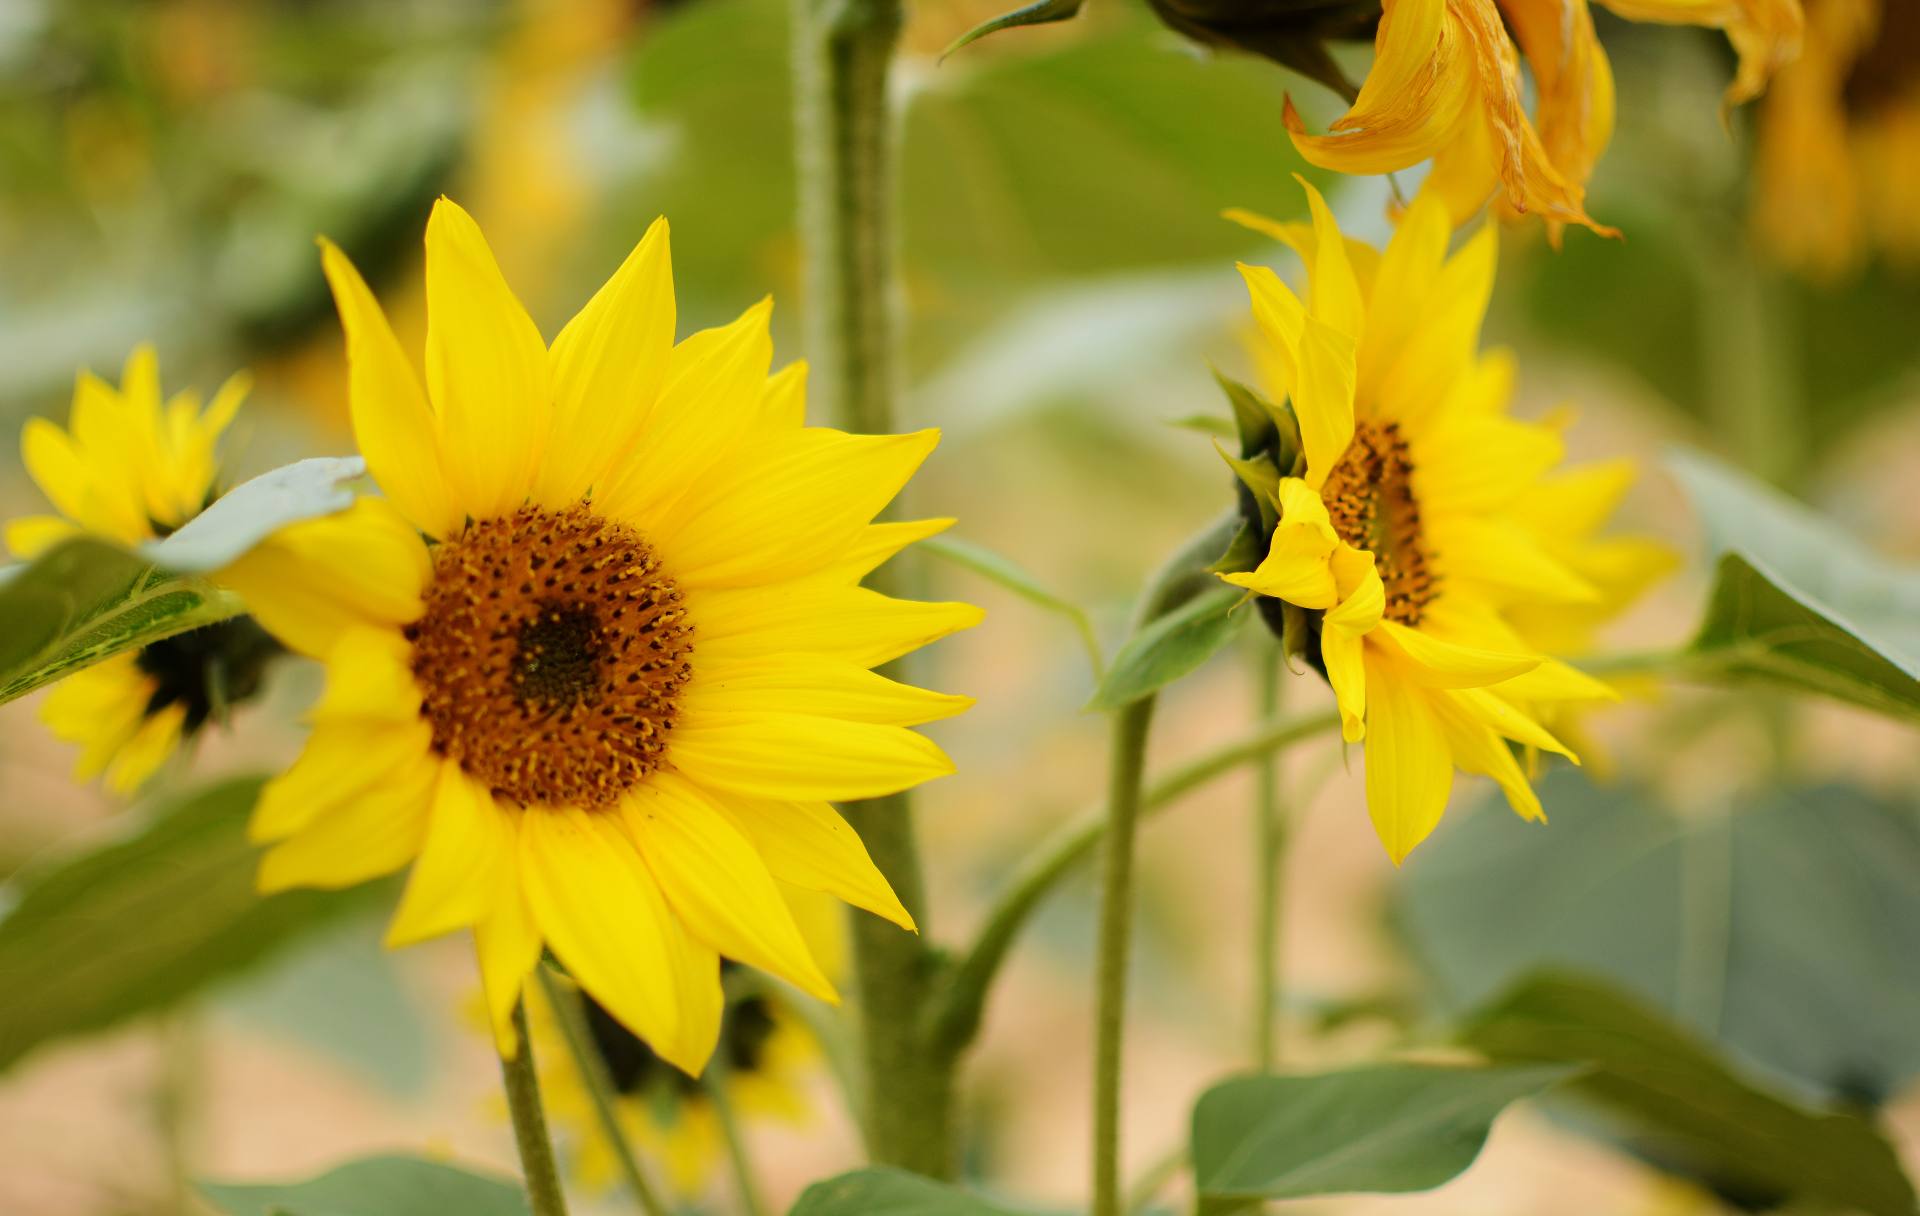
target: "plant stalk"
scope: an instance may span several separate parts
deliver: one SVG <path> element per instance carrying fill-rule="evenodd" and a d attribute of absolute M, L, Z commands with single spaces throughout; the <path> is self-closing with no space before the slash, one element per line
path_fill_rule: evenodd
<path fill-rule="evenodd" d="M 1280 773 L 1277 753 L 1270 753 L 1256 764 L 1255 835 L 1255 863 L 1256 919 L 1253 1015 L 1254 1060 L 1261 1072 L 1272 1072 L 1277 1059 L 1276 1019 L 1282 972 L 1279 959 L 1284 889 L 1283 875 L 1288 829 L 1280 802 Z M 1283 661 L 1278 644 L 1262 644 L 1258 664 L 1258 709 L 1262 720 L 1269 720 L 1278 712 Z"/>
<path fill-rule="evenodd" d="M 627 1186 L 644 1216 L 668 1216 L 668 1210 L 646 1177 L 636 1153 L 619 1121 L 615 1088 L 605 1062 L 592 1040 L 578 993 L 560 983 L 545 965 L 536 968 L 542 993 L 555 1018 L 581 1081 L 589 1096 L 599 1128 L 614 1156 Z"/>
<path fill-rule="evenodd" d="M 503 1057 L 501 1063 L 504 1086 L 523 1172 L 531 1216 L 566 1216 L 567 1209 L 543 1109 L 527 1023 L 524 998 L 515 1007 L 513 1019 L 517 1049 L 511 1059 Z"/>
<path fill-rule="evenodd" d="M 712 1102 L 725 1144 L 742 1216 L 767 1216 L 768 1211 L 760 1190 L 757 1177 L 739 1120 L 728 1089 L 727 1065 L 717 1056 L 703 1080 L 708 1099 Z"/>
<path fill-rule="evenodd" d="M 800 223 L 804 276 L 804 308 L 815 393 L 832 424 L 855 433 L 895 432 L 897 318 L 894 304 L 891 67 L 903 19 L 902 0 L 792 0 Z M 952 1177 L 957 1166 L 953 1105 L 953 1057 L 934 1050 L 924 1034 L 924 1012 L 940 968 L 925 940 L 869 915 L 854 913 L 851 921 L 864 1076 L 862 1122 L 871 1159 L 938 1178 Z M 924 934 L 927 930 L 926 906 L 909 797 L 901 794 L 845 806 L 844 813 Z M 901 576 L 883 573 L 868 582 L 884 591 Z"/>

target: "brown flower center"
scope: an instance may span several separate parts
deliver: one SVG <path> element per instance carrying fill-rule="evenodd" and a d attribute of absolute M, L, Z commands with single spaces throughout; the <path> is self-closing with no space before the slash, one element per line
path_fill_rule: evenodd
<path fill-rule="evenodd" d="M 505 799 L 523 805 L 607 806 L 661 765 L 681 692 L 691 673 L 692 630 L 678 588 L 638 533 L 578 505 L 558 511 L 523 508 L 514 515 L 469 523 L 460 535 L 436 547 L 423 616 L 405 631 L 413 646 L 412 668 L 423 694 L 422 714 L 432 726 L 433 746 Z"/>
<path fill-rule="evenodd" d="M 1413 468 L 1406 441 L 1400 436 L 1397 424 L 1357 421 L 1352 442 L 1325 482 L 1322 494 L 1334 530 L 1349 545 L 1372 552 L 1385 589 L 1385 617 L 1410 626 L 1418 624 L 1423 611 L 1439 591 L 1421 530 L 1419 506 L 1411 487 Z"/>

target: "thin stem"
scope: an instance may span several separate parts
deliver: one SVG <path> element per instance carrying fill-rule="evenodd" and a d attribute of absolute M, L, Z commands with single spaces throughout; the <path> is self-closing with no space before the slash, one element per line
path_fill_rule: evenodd
<path fill-rule="evenodd" d="M 605 1061 L 594 1046 L 578 993 L 560 983 L 546 966 L 536 968 L 542 993 L 558 1024 L 576 1070 L 589 1097 L 599 1127 L 640 1210 L 648 1216 L 667 1216 L 669 1210 L 650 1184 L 620 1122 L 616 1104 L 615 1089 Z"/>
<path fill-rule="evenodd" d="M 1109 829 L 1104 808 L 1092 808 L 1077 816 L 1028 856 L 995 900 L 976 939 L 952 975 L 936 1015 L 934 1036 L 937 1042 L 964 1045 L 976 1032 L 989 989 L 1013 944 L 1043 900 L 1098 849 Z M 1193 760 L 1151 783 L 1143 796 L 1141 814 L 1150 815 L 1176 803 L 1186 795 L 1255 760 L 1329 733 L 1340 724 L 1337 712 L 1325 711 L 1262 724 L 1246 737 Z"/>
<path fill-rule="evenodd" d="M 1255 1061 L 1262 1072 L 1272 1072 L 1276 1061 L 1275 1018 L 1281 974 L 1279 959 L 1283 888 L 1281 875 L 1287 838 L 1287 827 L 1280 804 L 1280 773 L 1277 753 L 1270 753 L 1256 764 L 1255 835 L 1255 863 L 1256 919 L 1253 1016 Z M 1282 658 L 1278 644 L 1261 645 L 1258 666 L 1258 708 L 1262 721 L 1273 717 L 1279 707 Z"/>
<path fill-rule="evenodd" d="M 172 1209 L 179 1216 L 189 1216 L 201 1210 L 192 1184 L 194 1131 L 199 1111 L 199 1080 L 203 1056 L 197 1014 L 190 1009 L 170 1014 L 160 1022 L 161 1058 L 159 1077 L 155 1087 L 153 1110 L 162 1148 Z"/>
<path fill-rule="evenodd" d="M 1119 1133 L 1122 1053 L 1133 897 L 1134 839 L 1142 803 L 1146 746 L 1156 698 L 1148 695 L 1116 712 L 1113 724 L 1108 792 L 1106 848 L 1101 889 L 1097 954 L 1092 1209 L 1093 1216 L 1121 1216 Z"/>
<path fill-rule="evenodd" d="M 511 1058 L 501 1057 L 504 1087 L 523 1171 L 531 1216 L 566 1216 L 567 1209 L 541 1101 L 523 999 L 515 1005 L 513 1016 L 517 1049 Z"/>
<path fill-rule="evenodd" d="M 726 1147 L 743 1216 L 766 1216 L 768 1211 L 758 1185 L 757 1178 L 738 1118 L 729 1094 L 727 1065 L 719 1053 L 709 1067 L 703 1083 L 708 1099 L 712 1102 Z"/>
<path fill-rule="evenodd" d="M 1154 1199 L 1180 1171 L 1187 1161 L 1187 1146 L 1181 1142 L 1165 1152 L 1135 1179 L 1127 1189 L 1124 1211 L 1130 1215 L 1147 1209 Z"/>
<path fill-rule="evenodd" d="M 816 395 L 832 424 L 854 432 L 885 433 L 895 431 L 897 317 L 893 301 L 893 193 L 889 75 L 903 19 L 902 0 L 792 0 L 800 230 L 804 265 L 804 310 Z M 872 1160 L 943 1178 L 953 1176 L 958 1156 L 953 1128 L 953 1060 L 933 1051 L 923 1037 L 924 1011 L 940 967 L 926 940 L 872 916 L 854 914 L 851 923 L 864 1076 L 863 1125 Z M 899 794 L 842 808 L 875 862 L 925 934 L 926 905 L 909 798 Z M 885 590 L 903 576 L 885 570 L 868 583 Z"/>

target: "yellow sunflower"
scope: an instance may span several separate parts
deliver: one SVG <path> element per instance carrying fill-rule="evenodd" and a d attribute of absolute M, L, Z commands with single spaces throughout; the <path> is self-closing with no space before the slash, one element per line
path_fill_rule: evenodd
<path fill-rule="evenodd" d="M 1266 492 L 1274 523 L 1268 551 L 1254 570 L 1221 575 L 1226 581 L 1311 611 L 1317 660 L 1337 696 L 1345 740 L 1365 743 L 1367 800 L 1377 832 L 1396 865 L 1435 828 L 1445 807 L 1456 769 L 1491 776 L 1523 819 L 1542 819 L 1542 809 L 1509 743 L 1574 756 L 1538 719 L 1556 706 L 1613 696 L 1605 686 L 1536 648 L 1516 622 L 1524 617 L 1540 635 L 1607 606 L 1597 574 L 1603 549 L 1579 526 L 1562 539 L 1543 535 L 1526 518 L 1543 494 L 1558 494 L 1568 512 L 1605 516 L 1614 486 L 1593 479 L 1545 480 L 1563 454 L 1557 428 L 1507 416 L 1514 368 L 1506 352 L 1480 353 L 1477 340 L 1495 269 L 1495 229 L 1486 225 L 1449 256 L 1449 220 L 1438 199 L 1418 198 L 1384 251 L 1345 242 L 1319 193 L 1308 187 L 1313 225 L 1264 225 L 1301 254 L 1311 286 L 1305 303 L 1268 268 L 1242 265 L 1255 320 L 1291 408 L 1276 420 L 1284 433 L 1298 426 L 1298 453 Z"/>
<path fill-rule="evenodd" d="M 496 1037 L 511 1052 L 511 1012 L 544 945 L 591 996 L 670 1064 L 698 1072 L 720 1031 L 720 953 L 833 999 L 774 881 L 821 891 L 910 927 L 910 918 L 829 800 L 874 798 L 952 771 L 946 755 L 908 727 L 961 712 L 970 701 L 897 684 L 868 670 L 980 619 L 973 606 L 894 600 L 857 585 L 871 568 L 950 521 L 871 523 L 932 449 L 938 435 L 858 436 L 803 425 L 803 367 L 770 375 L 769 302 L 677 343 L 667 227 L 659 220 L 613 277 L 548 346 L 506 284 L 473 219 L 443 198 L 426 231 L 427 333 L 424 387 L 358 272 L 329 244 L 322 256 L 347 335 L 353 429 L 383 497 L 285 530 L 238 562 L 227 578 L 270 632 L 326 664 L 328 683 L 303 757 L 265 789 L 251 828 L 267 844 L 260 887 L 344 886 L 414 864 L 388 940 L 397 945 L 472 926 Z"/>
<path fill-rule="evenodd" d="M 627 1139 L 650 1158 L 664 1163 L 669 1181 L 681 1198 L 692 1199 L 704 1190 L 727 1149 L 720 1116 L 705 1085 L 665 1062 L 588 996 L 583 1003 L 592 1043 L 614 1087 L 616 1116 Z M 729 999 L 723 1014 L 719 1051 L 723 1057 L 725 1096 L 739 1120 L 804 1127 L 812 1114 L 807 1092 L 820 1073 L 820 1047 L 784 1000 L 757 992 Z M 590 1094 L 569 1055 L 552 1011 L 540 1000 L 530 1003 L 530 1026 L 540 1070 L 542 1094 L 550 1115 L 569 1141 L 571 1171 L 588 1190 L 608 1190 L 621 1180 L 617 1160 L 600 1127 Z"/>
<path fill-rule="evenodd" d="M 1920 210 L 1913 203 L 1920 190 L 1920 5 L 1869 0 L 1810 0 L 1804 54 L 1782 72 L 1760 111 L 1753 217 L 1761 244 L 1781 262 L 1818 279 L 1834 279 L 1857 267 L 1872 248 L 1910 265 L 1920 261 Z"/>
<path fill-rule="evenodd" d="M 163 401 L 154 351 L 143 344 L 128 357 L 118 389 L 88 372 L 78 376 L 67 430 L 45 418 L 30 418 L 21 437 L 25 469 L 58 513 L 10 520 L 5 529 L 6 546 L 17 559 L 30 559 L 72 536 L 87 532 L 131 547 L 164 537 L 195 517 L 217 496 L 217 444 L 248 390 L 245 375 L 230 377 L 203 410 L 197 394 L 185 391 Z M 107 787 L 122 795 L 134 793 L 213 713 L 255 691 L 263 664 L 277 649 L 251 621 L 239 617 L 112 657 L 70 676 L 48 693 L 39 713 L 57 737 L 81 746 L 74 777 L 85 782 L 103 775 Z"/>
<path fill-rule="evenodd" d="M 1372 67 L 1352 107 L 1323 135 L 1311 135 L 1289 101 L 1282 114 L 1296 147 L 1308 162 L 1346 174 L 1388 174 L 1432 159 L 1432 171 L 1421 191 L 1440 198 L 1456 226 L 1470 219 L 1498 191 L 1506 211 L 1541 216 L 1555 239 L 1569 222 L 1615 236 L 1585 213 L 1585 186 L 1612 133 L 1615 98 L 1611 70 L 1586 0 L 1384 0 Z M 1602 0 L 1627 19 L 1705 25 L 1724 29 L 1740 54 L 1740 68 L 1726 95 L 1730 105 L 1759 95 L 1769 75 L 1798 52 L 1801 22 L 1799 0 Z M 1523 53 L 1533 76 L 1538 123 L 1525 112 L 1519 61 Z"/>

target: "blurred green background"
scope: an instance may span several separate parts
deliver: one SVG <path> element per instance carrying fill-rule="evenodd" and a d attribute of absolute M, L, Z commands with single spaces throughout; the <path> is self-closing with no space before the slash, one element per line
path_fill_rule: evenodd
<path fill-rule="evenodd" d="M 660 213 L 671 217 L 682 332 L 721 321 L 771 291 L 780 360 L 800 357 L 785 6 L 778 0 L 287 1 L 10 0 L 0 7 L 0 433 L 37 413 L 63 420 L 77 368 L 113 375 L 135 342 L 155 341 L 169 391 L 252 368 L 258 385 L 227 445 L 229 482 L 298 456 L 348 451 L 343 351 L 313 241 L 327 233 L 365 270 L 409 346 L 421 339 L 420 238 L 432 198 L 446 192 L 473 210 L 543 331 L 553 335 Z M 1246 373 L 1238 257 L 1295 270 L 1288 255 L 1217 218 L 1230 205 L 1291 217 L 1305 210 L 1279 113 L 1289 91 L 1316 124 L 1339 112 L 1330 93 L 1259 60 L 1203 55 L 1119 0 L 1070 24 L 994 36 L 941 63 L 937 51 L 997 7 L 977 0 L 915 0 L 900 70 L 900 256 L 908 423 L 942 426 L 946 441 L 910 493 L 916 512 L 960 517 L 956 536 L 999 550 L 1116 635 L 1132 589 L 1161 553 L 1227 504 L 1230 482 L 1206 438 L 1175 421 L 1224 411 L 1207 366 Z M 1545 959 L 1620 979 L 1794 1093 L 1881 1107 L 1911 1164 L 1920 1159 L 1920 860 L 1912 731 L 1846 709 L 1679 691 L 1634 702 L 1596 723 L 1600 761 L 1549 783 L 1550 828 L 1525 829 L 1463 782 L 1448 823 L 1399 875 L 1381 857 L 1336 744 L 1288 757 L 1295 838 L 1284 922 L 1290 1062 L 1352 1060 L 1405 1040 Z M 1624 242 L 1572 231 L 1558 253 L 1529 227 L 1508 232 L 1487 338 L 1521 353 L 1521 412 L 1576 405 L 1575 457 L 1638 456 L 1649 468 L 1623 522 L 1693 552 L 1697 526 L 1658 461 L 1674 441 L 1706 448 L 1818 505 L 1868 546 L 1920 560 L 1920 275 L 1873 261 L 1842 281 L 1810 285 L 1774 267 L 1747 224 L 1755 111 L 1716 115 L 1730 60 L 1717 36 L 1601 18 L 1621 94 L 1619 129 L 1589 202 Z M 291 1177 L 376 1148 L 441 1151 L 511 1168 L 487 1045 L 466 1008 L 474 979 L 458 942 L 383 955 L 377 918 L 357 913 L 205 994 L 192 1155 L 210 1177 Z M 939 935 L 958 938 L 1020 852 L 1097 793 L 1102 738 L 1083 657 L 1062 621 L 959 568 L 921 563 L 933 591 L 987 604 L 989 623 L 930 655 L 926 683 L 980 697 L 977 711 L 936 731 L 961 765 L 922 800 Z M 1149 826 L 1126 1144 L 1141 1167 L 1179 1141 L 1194 1093 L 1242 1061 L 1250 939 L 1247 786 L 1236 779 Z M 989 1186 L 1042 1201 L 1069 1202 L 1083 1176 L 1091 897 L 1077 888 L 1051 906 L 996 999 L 968 1089 L 971 1170 Z M 148 1117 L 156 1035 L 148 1023 L 42 1048 L 0 1076 L 0 1212 L 83 1216 L 168 1210 L 164 1158 Z M 1468 1178 L 1429 1196 L 1323 1202 L 1312 1211 L 1500 1215 L 1561 1211 L 1572 1179 L 1598 1212 L 1712 1212 L 1717 1202 L 1542 1110 L 1507 1119 Z M 0 874 L 112 836 L 120 807 L 65 780 L 72 752 L 45 736 L 28 701 L 0 712 Z M 166 782 L 177 791 L 212 773 L 259 771 L 291 754 L 312 674 L 290 666 L 267 699 Z M 1155 757 L 1172 759 L 1241 732 L 1254 711 L 1246 665 L 1218 661 L 1172 693 Z M 814 1126 L 757 1131 L 778 1197 L 857 1159 L 852 1127 L 823 1082 Z M 1693 629 L 1705 573 L 1697 561 L 1618 626 L 1617 645 L 1674 643 Z M 1391 185 L 1318 176 L 1351 234 L 1384 238 Z M 42 509 L 10 443 L 0 462 L 0 512 Z M 1290 708 L 1326 700 L 1310 677 L 1288 683 Z"/>

